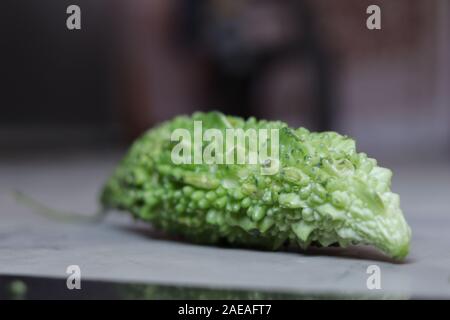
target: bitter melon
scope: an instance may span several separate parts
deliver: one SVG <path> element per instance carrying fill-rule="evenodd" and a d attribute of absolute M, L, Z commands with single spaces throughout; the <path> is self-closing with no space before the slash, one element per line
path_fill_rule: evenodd
<path fill-rule="evenodd" d="M 354 140 L 334 132 L 311 132 L 304 128 L 292 129 L 282 122 L 238 118 L 215 112 L 209 112 L 177 117 L 150 130 L 136 141 L 104 186 L 100 197 L 103 208 L 124 210 L 162 230 L 194 242 L 208 244 L 224 243 L 236 246 L 277 249 L 284 245 L 306 248 L 311 245 L 328 246 L 334 244 L 344 247 L 355 244 L 373 245 L 389 256 L 401 260 L 408 254 L 411 235 L 411 231 L 400 209 L 399 196 L 390 191 L 391 170 L 377 166 L 376 160 L 356 151 Z M 213 128 L 225 133 L 228 128 L 253 129 L 277 129 L 279 133 L 279 168 L 276 174 L 263 174 L 261 169 L 266 163 L 248 164 L 174 163 L 172 154 L 175 142 L 170 140 L 174 130 L 181 128 L 193 131 L 195 121 L 202 121 L 203 129 Z"/>

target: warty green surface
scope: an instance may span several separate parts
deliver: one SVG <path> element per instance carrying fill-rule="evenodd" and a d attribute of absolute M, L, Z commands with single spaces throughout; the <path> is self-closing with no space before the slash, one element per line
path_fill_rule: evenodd
<path fill-rule="evenodd" d="M 227 116 L 216 112 L 177 117 L 147 132 L 135 142 L 104 187 L 101 197 L 102 206 L 106 209 L 114 208 L 130 212 L 135 216 L 173 235 L 179 235 L 193 242 L 209 244 L 226 244 L 247 247 L 256 247 L 275 250 L 286 244 L 306 248 L 311 245 L 327 246 L 337 244 L 343 247 L 353 244 L 369 244 L 378 248 L 391 257 L 401 259 L 408 255 L 411 231 L 403 216 L 398 195 L 390 191 L 391 170 L 377 166 L 376 160 L 356 151 L 355 142 L 351 139 L 334 132 L 314 133 L 304 128 L 294 129 L 288 127 L 285 123 Z M 224 131 L 228 128 L 279 128 L 280 149 L 279 153 L 280 169 L 276 175 L 261 175 L 260 165 L 211 165 L 203 164 L 175 165 L 171 160 L 171 152 L 175 143 L 169 140 L 174 129 L 185 128 L 192 131 L 194 120 L 203 120 L 203 130 L 214 128 Z"/>

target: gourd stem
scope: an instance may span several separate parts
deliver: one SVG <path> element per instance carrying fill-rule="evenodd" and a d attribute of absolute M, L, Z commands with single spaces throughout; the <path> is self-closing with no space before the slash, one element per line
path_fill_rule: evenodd
<path fill-rule="evenodd" d="M 43 216 L 52 220 L 58 220 L 63 222 L 74 223 L 97 223 L 102 221 L 106 215 L 107 211 L 105 208 L 101 208 L 95 213 L 91 215 L 87 215 L 79 213 L 69 212 L 61 210 L 51 208 L 27 195 L 22 192 L 18 191 L 13 191 L 13 195 L 17 202 L 32 209 L 35 212 Z"/>

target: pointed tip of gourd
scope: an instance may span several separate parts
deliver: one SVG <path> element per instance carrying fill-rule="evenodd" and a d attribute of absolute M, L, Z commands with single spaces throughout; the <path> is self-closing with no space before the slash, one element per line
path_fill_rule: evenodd
<path fill-rule="evenodd" d="M 387 254 L 392 258 L 396 260 L 404 260 L 408 255 L 410 251 L 410 243 L 411 233 L 409 229 L 408 235 L 404 237 L 401 241 L 394 243 L 383 250 L 386 254 Z"/>

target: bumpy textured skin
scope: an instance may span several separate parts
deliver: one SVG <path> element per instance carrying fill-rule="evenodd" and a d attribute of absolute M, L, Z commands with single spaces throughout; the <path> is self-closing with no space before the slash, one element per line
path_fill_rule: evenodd
<path fill-rule="evenodd" d="M 110 179 L 106 183 L 101 196 L 102 205 L 106 209 L 114 208 L 130 212 L 135 216 L 171 234 L 181 236 L 193 242 L 210 244 L 225 243 L 238 246 L 276 249 L 283 245 L 297 245 L 303 248 L 313 245 L 327 246 L 337 244 L 344 247 L 350 244 L 367 244 L 375 246 L 391 257 L 401 259 L 408 255 L 411 232 L 399 206 L 399 195 L 390 192 L 391 170 L 377 166 L 376 161 L 363 153 L 357 153 L 353 139 L 331 132 L 313 133 L 304 128 L 290 129 L 285 123 L 225 116 L 217 111 L 178 117 L 150 130 L 135 142 Z M 279 128 L 280 149 L 279 153 L 280 169 L 276 175 L 262 175 L 259 165 L 213 165 L 203 164 L 175 165 L 171 160 L 171 152 L 175 143 L 170 141 L 171 133 L 178 128 L 193 130 L 193 120 L 203 120 L 203 129 L 216 128 L 225 132 L 225 128 Z"/>

